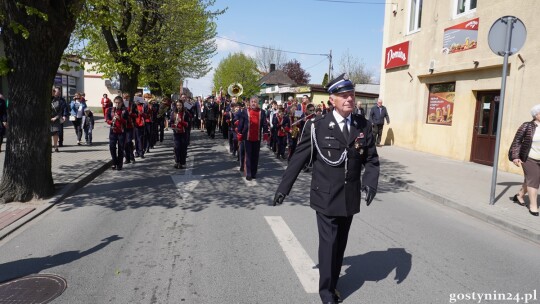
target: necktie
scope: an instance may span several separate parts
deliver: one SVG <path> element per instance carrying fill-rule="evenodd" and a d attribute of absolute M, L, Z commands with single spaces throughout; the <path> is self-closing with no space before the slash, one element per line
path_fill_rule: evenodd
<path fill-rule="evenodd" d="M 343 134 L 347 142 L 349 138 L 349 135 L 348 120 L 346 117 L 343 122 L 344 122 L 343 130 Z"/>

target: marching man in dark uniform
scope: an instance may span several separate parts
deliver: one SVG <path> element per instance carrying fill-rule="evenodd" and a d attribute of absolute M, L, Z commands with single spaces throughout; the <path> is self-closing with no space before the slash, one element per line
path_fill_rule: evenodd
<path fill-rule="evenodd" d="M 217 125 L 218 118 L 220 114 L 219 110 L 219 106 L 214 100 L 214 96 L 209 96 L 208 101 L 205 106 L 204 113 L 205 123 L 207 130 L 207 135 L 213 139 L 214 139 L 215 135 L 216 123 Z"/>
<path fill-rule="evenodd" d="M 310 197 L 310 205 L 316 211 L 319 239 L 319 294 L 323 303 L 336 303 L 340 301 L 339 294 L 336 290 L 353 215 L 360 211 L 361 193 L 365 192 L 366 202 L 368 206 L 376 195 L 379 175 L 379 160 L 374 141 L 371 124 L 363 117 L 352 113 L 355 107 L 354 84 L 343 74 L 329 83 L 326 87 L 335 110 L 325 115 L 320 115 L 307 122 L 300 142 L 283 176 L 274 198 L 273 205 L 279 205 L 289 193 L 298 175 L 306 163 L 312 162 L 313 166 Z M 365 170 L 361 180 L 362 164 Z"/>

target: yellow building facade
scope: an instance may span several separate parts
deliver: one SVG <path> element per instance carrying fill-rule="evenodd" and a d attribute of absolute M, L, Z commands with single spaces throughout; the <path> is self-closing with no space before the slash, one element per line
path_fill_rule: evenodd
<path fill-rule="evenodd" d="M 499 158 L 499 169 L 520 174 L 522 168 L 516 168 L 507 158 L 507 152 L 517 129 L 523 122 L 531 120 L 530 109 L 540 102 L 540 97 L 537 92 L 540 76 L 540 36 L 536 34 L 540 29 L 540 19 L 535 16 L 540 10 L 540 1 L 526 0 L 519 1 L 507 0 L 451 0 L 441 1 L 398 0 L 386 5 L 385 13 L 380 96 L 389 113 L 392 123 L 384 128 L 383 142 L 414 150 L 426 152 L 454 159 L 492 165 L 494 156 L 496 133 L 501 131 L 501 140 Z M 527 35 L 525 43 L 509 60 L 501 130 L 497 130 L 497 118 L 501 111 L 499 107 L 503 64 L 503 58 L 493 53 L 488 43 L 488 35 L 492 24 L 502 17 L 509 15 L 518 17 L 526 27 Z"/>

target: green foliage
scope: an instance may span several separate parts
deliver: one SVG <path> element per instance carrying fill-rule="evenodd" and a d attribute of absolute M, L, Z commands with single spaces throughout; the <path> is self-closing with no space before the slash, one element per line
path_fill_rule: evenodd
<path fill-rule="evenodd" d="M 328 77 L 329 79 L 328 73 L 325 73 L 322 83 L 322 85 L 323 87 L 327 85 L 328 83 Z"/>
<path fill-rule="evenodd" d="M 215 92 L 219 92 L 219 88 L 223 87 L 223 93 L 226 94 L 229 85 L 236 82 L 240 83 L 243 87 L 244 91 L 242 96 L 247 96 L 258 95 L 260 90 L 258 83 L 260 76 L 257 71 L 257 65 L 255 59 L 252 58 L 242 53 L 236 53 L 234 54 L 229 54 L 229 56 L 221 61 L 215 71 L 213 79 L 213 89 Z"/>
<path fill-rule="evenodd" d="M 0 57 L 0 76 L 4 76 L 8 74 L 11 70 L 9 66 L 8 59 L 5 57 Z"/>
<path fill-rule="evenodd" d="M 178 91 L 179 83 L 186 77 L 199 78 L 209 73 L 210 59 L 215 53 L 217 47 L 213 39 L 216 34 L 215 19 L 225 10 L 209 11 L 209 7 L 214 4 L 214 0 L 158 0 L 150 1 L 128 0 L 86 0 L 85 13 L 80 18 L 69 51 L 89 60 L 93 71 L 104 73 L 106 78 L 120 74 L 127 74 L 137 78 L 139 85 L 153 84 L 168 92 Z"/>

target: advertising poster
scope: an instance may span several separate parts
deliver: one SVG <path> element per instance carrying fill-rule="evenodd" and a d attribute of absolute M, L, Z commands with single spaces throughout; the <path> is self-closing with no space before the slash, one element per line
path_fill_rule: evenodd
<path fill-rule="evenodd" d="M 443 44 L 443 48 L 442 52 L 446 54 L 450 54 L 454 53 L 468 50 L 473 49 L 477 47 L 478 32 L 479 22 L 479 17 L 474 19 L 470 20 L 445 29 L 444 32 Z"/>
<path fill-rule="evenodd" d="M 428 108 L 427 123 L 429 124 L 452 125 L 452 121 L 454 106 L 454 102 L 455 92 L 443 92 L 431 93 L 430 91 L 429 97 Z"/>

